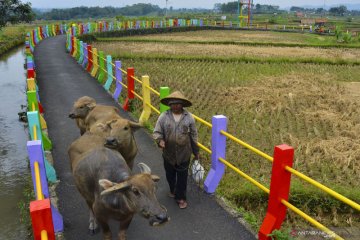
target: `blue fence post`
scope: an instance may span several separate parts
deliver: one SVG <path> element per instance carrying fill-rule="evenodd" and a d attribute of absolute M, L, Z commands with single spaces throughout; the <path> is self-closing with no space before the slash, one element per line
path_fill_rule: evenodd
<path fill-rule="evenodd" d="M 40 196 L 42 197 L 49 198 L 49 193 L 45 167 L 43 152 L 41 142 L 40 140 L 37 140 L 33 141 L 28 141 L 27 143 L 27 147 L 30 163 L 30 165 L 35 195 L 37 194 L 37 193 L 34 163 L 38 161 L 40 177 L 41 185 L 42 192 L 44 196 Z M 38 199 L 38 196 L 36 196 L 36 199 Z"/>
<path fill-rule="evenodd" d="M 107 55 L 106 59 L 107 63 L 107 72 L 108 72 L 107 76 L 108 76 L 105 85 L 104 83 L 104 87 L 108 92 L 109 90 L 113 80 L 113 76 L 112 63 L 112 59 L 111 55 Z"/>
<path fill-rule="evenodd" d="M 31 56 L 27 56 L 27 62 L 26 60 L 27 65 L 27 69 L 34 69 L 34 66 L 33 61 Z"/>
<path fill-rule="evenodd" d="M 227 118 L 222 115 L 217 115 L 212 117 L 212 139 L 211 146 L 212 150 L 211 161 L 212 161 L 211 168 L 205 180 L 204 184 L 204 188 L 207 193 L 214 193 L 225 171 L 225 165 L 221 162 L 219 160 L 220 157 L 225 159 L 226 151 L 226 137 L 220 133 L 221 130 L 226 131 L 227 127 Z"/>
<path fill-rule="evenodd" d="M 115 70 L 116 84 L 116 88 L 114 92 L 113 97 L 116 100 L 114 101 L 118 101 L 118 99 L 122 90 L 122 78 L 121 65 L 121 61 L 115 61 Z"/>

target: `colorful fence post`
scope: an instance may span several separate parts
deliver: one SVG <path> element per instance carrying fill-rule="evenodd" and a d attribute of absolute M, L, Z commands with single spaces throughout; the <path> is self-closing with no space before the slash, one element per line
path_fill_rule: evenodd
<path fill-rule="evenodd" d="M 98 70 L 99 66 L 98 63 L 98 58 L 97 49 L 95 48 L 93 48 L 93 67 L 91 72 L 91 76 L 94 77 L 97 75 Z"/>
<path fill-rule="evenodd" d="M 88 72 L 91 72 L 93 65 L 93 60 L 92 47 L 91 45 L 87 45 L 88 61 L 86 68 L 87 73 Z"/>
<path fill-rule="evenodd" d="M 151 104 L 150 89 L 149 76 L 145 75 L 146 76 L 142 76 L 142 85 L 143 103 L 143 110 L 139 119 L 139 123 L 144 124 L 149 118 L 151 114 Z"/>
<path fill-rule="evenodd" d="M 51 142 L 47 137 L 46 135 L 42 133 L 40 126 L 40 124 L 39 115 L 37 111 L 33 111 L 31 112 L 27 112 L 28 124 L 30 135 L 32 140 L 38 140 L 42 141 L 43 147 L 43 149 L 48 150 L 52 148 Z M 46 159 L 45 160 L 46 175 L 49 182 L 55 183 L 57 179 L 55 170 L 52 166 L 51 163 L 50 165 Z M 36 133 L 32 132 L 33 131 L 35 125 Z M 35 133 L 37 137 L 35 139 Z"/>
<path fill-rule="evenodd" d="M 160 100 L 165 97 L 169 95 L 170 93 L 170 88 L 168 87 L 160 87 Z M 169 108 L 170 110 L 169 106 L 163 105 L 165 104 L 160 103 L 160 113 L 167 111 Z"/>
<path fill-rule="evenodd" d="M 102 84 L 106 76 L 105 69 L 105 64 L 104 53 L 103 51 L 99 51 L 99 74 L 97 78 L 99 83 Z"/>
<path fill-rule="evenodd" d="M 272 231 L 276 229 L 280 229 L 281 225 L 285 218 L 287 209 L 286 206 L 281 203 L 282 198 L 287 201 L 289 196 L 291 173 L 285 170 L 286 166 L 292 167 L 294 155 L 294 149 L 290 146 L 284 144 L 275 147 L 274 152 L 274 159 L 272 169 L 270 188 L 269 200 L 267 212 L 264 220 L 261 226 L 258 234 L 259 240 L 267 240 L 272 238 L 267 236 L 272 233 Z"/>
<path fill-rule="evenodd" d="M 42 192 L 44 196 L 38 196 L 36 195 L 36 199 L 39 199 L 45 197 L 45 198 L 49 198 L 48 182 L 47 182 L 45 166 L 44 158 L 43 153 L 43 149 L 40 140 L 35 140 L 33 141 L 28 141 L 27 144 L 28 155 L 29 157 L 31 170 L 34 189 L 35 194 L 37 194 L 37 192 L 38 194 L 34 167 L 36 161 L 37 163 L 38 161 L 40 176 L 41 186 Z"/>
<path fill-rule="evenodd" d="M 27 71 L 27 78 L 35 78 L 35 72 L 33 68 L 28 68 Z"/>
<path fill-rule="evenodd" d="M 87 43 L 83 43 L 83 46 L 82 46 L 84 50 L 83 51 L 83 61 L 81 63 L 82 67 L 85 68 L 86 68 L 86 67 L 88 63 L 88 50 Z"/>
<path fill-rule="evenodd" d="M 106 83 L 105 82 L 104 87 L 108 92 L 109 90 L 113 80 L 113 74 L 112 63 L 112 59 L 111 55 L 107 55 L 106 59 L 107 63 L 107 73 L 108 71 Z"/>
<path fill-rule="evenodd" d="M 79 59 L 80 59 L 82 47 L 80 42 L 83 42 L 78 39 L 76 39 L 76 53 L 75 58 L 77 62 Z"/>
<path fill-rule="evenodd" d="M 73 48 L 74 44 L 74 37 L 71 35 L 70 35 L 69 48 L 70 55 L 72 55 L 74 50 L 74 46 Z"/>
<path fill-rule="evenodd" d="M 42 199 L 44 200 L 39 200 L 30 202 L 30 212 L 32 223 L 34 238 L 36 240 L 42 240 L 42 231 L 46 231 L 47 233 L 48 240 L 55 240 L 55 236 L 54 227 L 52 220 L 52 216 L 51 209 L 50 199 Z"/>
<path fill-rule="evenodd" d="M 113 97 L 116 100 L 114 101 L 118 101 L 120 95 L 122 90 L 122 78 L 121 65 L 121 61 L 115 61 L 115 70 L 116 84 L 116 88 L 114 92 Z"/>
<path fill-rule="evenodd" d="M 80 65 L 83 61 L 84 59 L 84 50 L 83 41 L 79 41 L 79 53 L 77 61 Z"/>
<path fill-rule="evenodd" d="M 73 37 L 72 40 L 73 40 L 72 45 L 72 49 L 71 53 L 72 57 L 75 57 L 76 56 L 77 48 L 77 41 L 76 37 Z"/>
<path fill-rule="evenodd" d="M 39 111 L 39 108 L 37 100 L 36 91 L 27 91 L 28 108 L 28 111 Z M 35 77 L 30 77 L 33 78 Z"/>
<path fill-rule="evenodd" d="M 129 109 L 129 101 L 133 99 L 134 99 L 134 92 L 133 94 L 134 88 L 134 68 L 128 68 L 127 71 L 127 79 L 128 95 L 124 103 L 123 108 L 126 111 L 130 110 Z"/>
<path fill-rule="evenodd" d="M 211 168 L 205 180 L 204 184 L 204 188 L 207 193 L 214 193 L 225 171 L 225 165 L 219 161 L 219 157 L 225 159 L 226 149 L 226 137 L 220 131 L 226 131 L 227 127 L 227 118 L 222 115 L 217 115 L 212 117 L 212 134 L 211 147 L 212 152 L 211 159 L 212 161 Z"/>
<path fill-rule="evenodd" d="M 36 87 L 35 80 L 34 78 L 28 78 L 27 81 L 27 87 L 28 91 L 36 91 Z"/>

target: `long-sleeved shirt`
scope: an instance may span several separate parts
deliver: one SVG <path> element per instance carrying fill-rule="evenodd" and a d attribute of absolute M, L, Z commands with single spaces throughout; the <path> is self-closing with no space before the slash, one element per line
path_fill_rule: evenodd
<path fill-rule="evenodd" d="M 163 112 L 158 119 L 153 133 L 153 137 L 159 145 L 160 140 L 165 140 L 165 147 L 163 150 L 163 158 L 167 161 L 172 165 L 178 165 L 185 162 L 189 161 L 191 157 L 191 152 L 195 155 L 199 153 L 199 147 L 197 146 L 198 136 L 197 130 L 195 125 L 195 121 L 191 114 L 184 109 L 181 117 L 179 122 L 176 122 L 171 111 L 172 110 L 168 110 Z"/>

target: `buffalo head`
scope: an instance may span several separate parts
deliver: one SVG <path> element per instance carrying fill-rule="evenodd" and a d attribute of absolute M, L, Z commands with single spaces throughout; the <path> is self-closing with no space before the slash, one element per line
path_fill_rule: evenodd
<path fill-rule="evenodd" d="M 133 175 L 123 182 L 117 183 L 112 182 L 106 179 L 99 180 L 100 186 L 104 189 L 101 193 L 103 203 L 115 210 L 121 211 L 124 205 L 131 211 L 140 213 L 147 218 L 151 217 L 149 225 L 156 226 L 166 222 L 169 220 L 166 208 L 159 203 L 156 196 L 156 187 L 155 183 L 161 179 L 157 175 L 152 175 L 149 167 L 143 163 L 138 164 L 142 173 Z"/>
<path fill-rule="evenodd" d="M 105 140 L 105 144 L 104 145 L 109 148 L 116 149 L 120 149 L 126 147 L 128 147 L 130 142 L 133 141 L 133 132 L 134 132 L 142 126 L 141 124 L 125 119 L 118 118 L 107 122 L 106 124 L 106 128 L 109 133 Z"/>
<path fill-rule="evenodd" d="M 83 96 L 76 100 L 73 106 L 73 108 L 69 115 L 70 118 L 75 119 L 79 118 L 81 119 L 85 119 L 89 112 L 96 106 L 96 102 L 95 99 L 92 98 L 87 96 Z"/>

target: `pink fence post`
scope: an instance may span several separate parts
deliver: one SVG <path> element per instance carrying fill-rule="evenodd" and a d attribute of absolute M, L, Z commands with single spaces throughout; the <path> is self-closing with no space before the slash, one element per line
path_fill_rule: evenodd
<path fill-rule="evenodd" d="M 130 100 L 134 99 L 134 92 L 133 94 L 134 88 L 134 68 L 128 68 L 127 71 L 127 79 L 128 95 L 123 106 L 123 109 L 127 111 L 129 110 L 129 104 Z"/>
<path fill-rule="evenodd" d="M 289 196 L 291 173 L 285 170 L 286 166 L 292 167 L 294 155 L 294 149 L 290 146 L 283 144 L 275 147 L 274 152 L 274 159 L 272 169 L 270 188 L 269 200 L 267 212 L 258 234 L 259 240 L 267 240 L 272 238 L 267 236 L 272 233 L 272 231 L 276 229 L 280 229 L 281 225 L 285 218 L 287 209 L 286 206 L 281 203 L 282 198 L 287 201 Z"/>
<path fill-rule="evenodd" d="M 39 200 L 30 202 L 30 212 L 32 223 L 34 239 L 37 240 L 41 240 L 41 233 L 44 229 L 47 232 L 48 240 L 55 240 L 55 236 L 54 227 L 52 219 L 51 206 L 50 201 L 49 199 L 45 199 L 43 200 Z"/>

